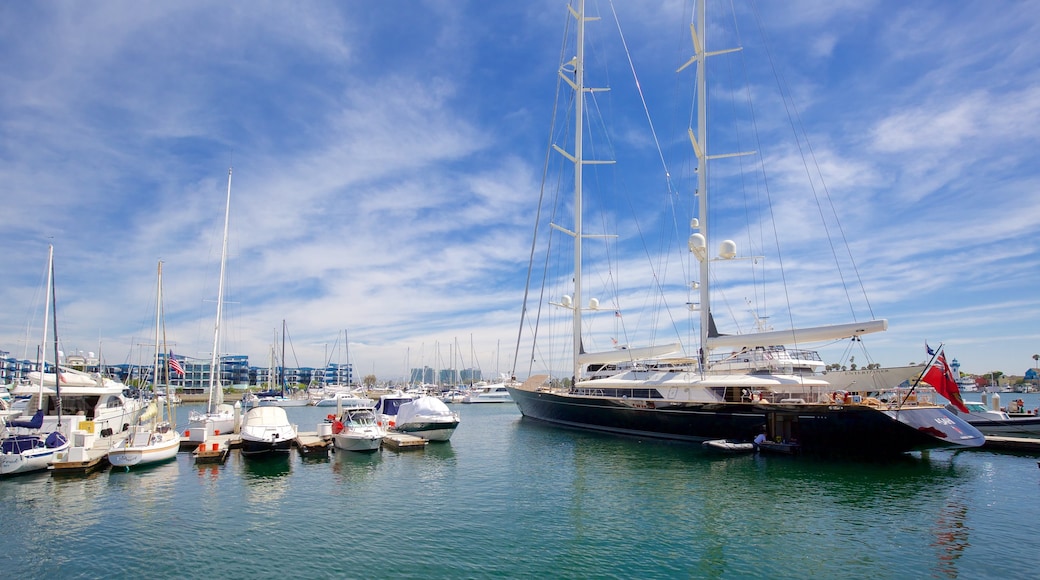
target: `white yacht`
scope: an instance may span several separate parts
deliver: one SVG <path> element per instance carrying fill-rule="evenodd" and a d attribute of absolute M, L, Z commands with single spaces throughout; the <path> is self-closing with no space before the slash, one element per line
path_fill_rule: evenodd
<path fill-rule="evenodd" d="M 506 386 L 511 383 L 502 382 L 493 384 L 482 384 L 478 383 L 471 387 L 466 395 L 464 395 L 461 402 L 466 404 L 479 403 L 512 403 L 513 401 Z"/>

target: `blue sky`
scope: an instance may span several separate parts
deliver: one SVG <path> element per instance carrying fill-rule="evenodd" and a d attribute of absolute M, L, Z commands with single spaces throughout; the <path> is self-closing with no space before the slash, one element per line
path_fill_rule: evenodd
<path fill-rule="evenodd" d="M 344 329 L 358 373 L 397 378 L 410 366 L 447 366 L 450 345 L 458 344 L 464 367 L 510 370 L 548 138 L 566 14 L 561 0 L 526 2 L 19 2 L 0 5 L 0 273 L 0 348 L 32 358 L 41 334 L 40 306 L 48 242 L 55 244 L 59 321 L 63 351 L 103 351 L 107 363 L 137 362 L 153 331 L 156 261 L 163 259 L 167 337 L 176 353 L 208 359 L 211 346 L 227 169 L 234 166 L 225 349 L 265 365 L 273 335 L 286 319 L 292 341 L 289 365 L 321 366 Z M 1032 48 L 1040 34 L 1040 8 L 1023 2 L 759 2 L 757 14 L 837 211 L 874 316 L 889 319 L 889 332 L 868 339 L 871 359 L 889 366 L 924 360 L 924 343 L 945 343 L 964 371 L 1022 373 L 1040 350 L 1040 304 L 1037 231 L 1040 220 L 1040 71 Z M 654 149 L 622 52 L 611 67 L 609 108 L 633 110 L 630 124 L 616 125 L 613 152 L 639 161 L 616 166 L 615 179 L 655 206 L 688 194 L 680 178 L 688 108 L 672 103 L 684 77 L 673 72 L 689 57 L 689 7 L 681 1 L 590 3 L 604 47 L 617 39 L 616 10 L 663 152 Z M 798 252 L 784 263 L 813 273 L 786 281 L 790 312 L 811 311 L 796 323 L 847 323 L 845 298 L 818 282 L 827 266 Z M 802 222 L 815 208 L 781 203 L 778 231 L 802 234 L 787 250 L 818 245 L 817 231 Z M 767 135 L 787 124 L 780 102 L 753 83 L 758 131 Z M 642 309 L 633 292 L 602 301 L 625 313 L 626 338 L 662 336 L 628 313 Z M 667 219 L 638 232 L 616 210 L 600 221 L 619 235 L 619 254 Z M 786 150 L 763 149 L 763 156 L 783 167 L 774 185 L 779 196 L 801 169 Z M 663 157 L 673 174 L 677 191 L 658 196 Z M 766 306 L 776 329 L 790 318 L 777 300 Z M 761 36 L 743 27 L 749 62 Z M 825 360 L 837 363 L 844 345 L 822 345 Z M 638 266 L 618 261 L 618 272 L 637 273 Z M 740 311 L 744 296 L 735 289 L 729 297 Z M 721 213 L 715 227 L 730 226 L 730 214 Z"/>

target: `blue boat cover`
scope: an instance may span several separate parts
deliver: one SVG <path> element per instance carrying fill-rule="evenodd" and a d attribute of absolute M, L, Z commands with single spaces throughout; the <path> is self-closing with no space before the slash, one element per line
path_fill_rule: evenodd
<path fill-rule="evenodd" d="M 39 437 L 34 435 L 16 435 L 0 440 L 0 448 L 4 454 L 19 454 L 25 451 L 33 449 L 42 445 Z"/>
<path fill-rule="evenodd" d="M 54 431 L 48 435 L 45 441 L 46 447 L 52 449 L 60 447 L 66 444 L 67 440 L 63 434 L 57 431 Z"/>
<path fill-rule="evenodd" d="M 42 427 L 43 423 L 44 413 L 42 408 L 35 413 L 31 419 L 27 420 L 12 420 L 7 423 L 11 427 L 18 427 L 30 429 L 38 429 Z"/>

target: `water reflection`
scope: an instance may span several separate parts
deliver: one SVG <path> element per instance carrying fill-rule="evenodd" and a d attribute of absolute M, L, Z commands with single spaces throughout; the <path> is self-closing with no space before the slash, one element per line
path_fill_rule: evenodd
<path fill-rule="evenodd" d="M 335 450 L 331 463 L 333 472 L 336 477 L 335 485 L 337 489 L 341 485 L 360 482 L 376 475 L 382 460 L 383 451 L 379 450 L 369 453 L 363 453 L 341 450 Z"/>
<path fill-rule="evenodd" d="M 247 483 L 261 483 L 267 480 L 280 478 L 290 473 L 291 469 L 290 453 L 279 453 L 258 457 L 245 457 L 238 453 L 241 470 Z"/>
<path fill-rule="evenodd" d="M 945 505 L 938 515 L 933 532 L 936 539 L 932 546 L 938 549 L 936 574 L 951 578 L 959 577 L 957 562 L 970 546 L 969 537 L 971 530 L 967 523 L 968 517 L 968 505 L 958 498 L 951 498 Z"/>

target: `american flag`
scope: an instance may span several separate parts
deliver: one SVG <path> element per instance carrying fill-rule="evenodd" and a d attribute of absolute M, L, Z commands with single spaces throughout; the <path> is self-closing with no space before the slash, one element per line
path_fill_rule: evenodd
<path fill-rule="evenodd" d="M 169 367 L 172 371 L 177 373 L 181 375 L 185 374 L 183 367 L 180 362 L 176 359 L 171 351 L 168 358 L 168 363 Z"/>

